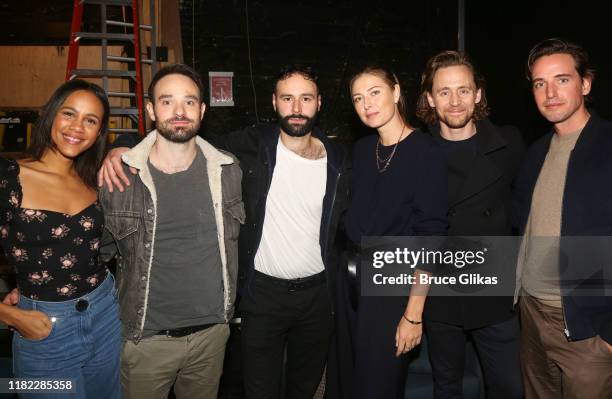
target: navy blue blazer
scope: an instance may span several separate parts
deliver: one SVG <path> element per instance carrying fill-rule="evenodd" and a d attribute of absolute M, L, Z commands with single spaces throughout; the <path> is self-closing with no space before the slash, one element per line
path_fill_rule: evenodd
<path fill-rule="evenodd" d="M 596 116 L 592 115 L 583 130 L 569 159 L 562 206 L 561 237 L 582 236 L 612 236 L 612 123 Z M 612 296 L 587 296 L 570 289 L 564 289 L 562 284 L 562 304 L 566 326 L 565 334 L 568 340 L 580 340 L 599 335 L 608 343 L 612 343 Z M 550 132 L 533 144 L 527 153 L 516 182 L 513 197 L 513 224 L 523 236 L 529 215 L 534 187 L 544 162 L 554 132 Z M 571 268 L 570 273 L 573 277 L 579 276 L 584 285 L 594 284 L 600 288 L 606 276 L 610 276 L 610 265 L 606 265 L 595 275 L 590 271 L 581 276 L 581 265 L 574 263 L 562 265 Z M 612 281 L 607 281 L 609 286 Z"/>

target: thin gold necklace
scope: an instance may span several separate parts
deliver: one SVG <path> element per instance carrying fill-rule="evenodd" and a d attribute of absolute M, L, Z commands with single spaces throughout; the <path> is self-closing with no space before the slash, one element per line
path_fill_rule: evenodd
<path fill-rule="evenodd" d="M 399 136 L 390 154 L 387 159 L 382 159 L 379 154 L 379 147 L 381 140 L 379 136 L 376 146 L 376 150 L 377 168 L 379 173 L 385 172 L 389 166 L 392 159 L 406 127 L 404 124 Z"/>

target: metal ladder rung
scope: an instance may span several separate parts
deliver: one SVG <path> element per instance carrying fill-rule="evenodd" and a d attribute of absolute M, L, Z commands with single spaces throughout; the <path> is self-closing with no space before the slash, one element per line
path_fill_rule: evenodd
<path fill-rule="evenodd" d="M 127 92 L 121 92 L 107 91 L 107 96 L 112 97 L 117 97 L 132 98 L 136 96 L 136 94 L 135 93 Z M 145 93 L 142 97 L 147 99 L 149 98 L 147 93 Z"/>
<path fill-rule="evenodd" d="M 133 34 L 111 33 L 86 32 L 85 32 L 77 32 L 76 34 L 77 40 L 85 38 L 86 39 L 97 39 L 101 40 L 105 39 L 110 40 L 124 40 L 131 41 L 135 38 Z"/>
<path fill-rule="evenodd" d="M 110 128 L 108 129 L 110 133 L 138 133 L 138 129 L 132 128 Z"/>
<path fill-rule="evenodd" d="M 111 70 L 89 69 L 76 69 L 71 71 L 71 76 L 76 77 L 76 76 L 99 77 L 105 77 L 103 76 L 120 78 L 127 77 L 136 77 L 136 71 L 118 70 Z"/>
<path fill-rule="evenodd" d="M 138 109 L 134 108 L 111 108 L 110 111 L 110 115 L 138 115 Z"/>
<path fill-rule="evenodd" d="M 106 57 L 108 61 L 125 62 L 135 62 L 135 58 L 134 57 L 130 57 L 114 56 L 110 55 Z M 141 63 L 146 64 L 152 64 L 152 60 L 148 59 L 141 59 Z"/>
<path fill-rule="evenodd" d="M 132 27 L 133 27 L 133 23 L 118 21 L 110 20 L 106 20 L 106 24 L 111 26 Z M 141 24 L 140 29 L 149 31 L 153 29 L 151 25 L 147 25 Z"/>
<path fill-rule="evenodd" d="M 135 93 L 127 92 L 119 92 L 107 91 L 107 96 L 112 97 L 117 97 L 132 98 L 136 96 L 136 94 Z"/>

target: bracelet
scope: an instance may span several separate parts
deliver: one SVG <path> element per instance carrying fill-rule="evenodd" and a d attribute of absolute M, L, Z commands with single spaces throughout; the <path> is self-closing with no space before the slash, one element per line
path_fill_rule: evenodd
<path fill-rule="evenodd" d="M 415 321 L 408 318 L 403 314 L 402 316 L 405 320 L 411 324 L 415 325 L 419 325 L 422 324 L 422 321 Z"/>

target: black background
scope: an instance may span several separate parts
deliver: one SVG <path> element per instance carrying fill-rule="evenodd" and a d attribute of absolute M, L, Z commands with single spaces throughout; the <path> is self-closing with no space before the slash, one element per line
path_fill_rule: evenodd
<path fill-rule="evenodd" d="M 184 62 L 197 68 L 208 81 L 208 71 L 234 71 L 235 108 L 209 107 L 203 128 L 210 131 L 222 133 L 260 121 L 273 121 L 275 116 L 271 106 L 271 95 L 276 74 L 281 66 L 293 63 L 312 65 L 318 71 L 323 102 L 320 124 L 328 133 L 348 142 L 368 132 L 357 119 L 348 98 L 348 82 L 353 72 L 364 65 L 375 63 L 387 66 L 397 73 L 412 109 L 418 93 L 419 78 L 427 58 L 444 49 L 457 49 L 458 0 L 386 1 L 311 0 L 302 2 L 290 2 L 279 0 L 232 0 L 218 1 L 180 0 Z M 612 58 L 609 44 L 612 33 L 610 6 L 605 2 L 591 0 L 579 1 L 489 1 L 465 0 L 465 47 L 488 81 L 487 93 L 493 122 L 518 125 L 529 143 L 548 128 L 536 110 L 524 72 L 525 60 L 530 47 L 544 38 L 561 37 L 582 44 L 589 52 L 597 74 L 593 89 L 594 110 L 608 119 L 612 118 L 612 101 L 608 93 L 612 90 Z M 72 0 L 5 0 L 0 3 L 0 45 L 36 44 L 66 45 L 69 36 Z M 94 6 L 84 17 L 86 26 L 94 26 L 99 16 Z M 252 76 L 249 69 L 248 36 L 250 40 Z"/>

